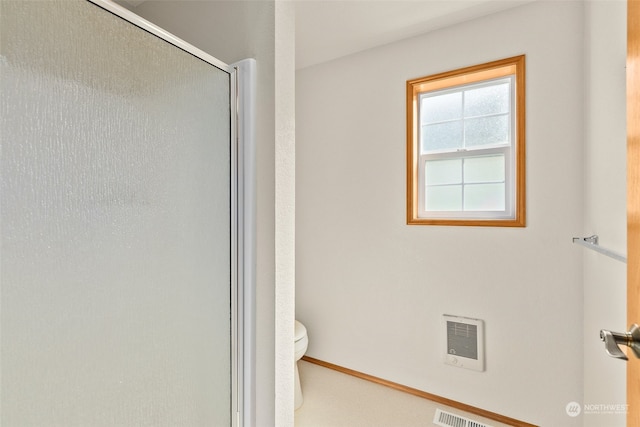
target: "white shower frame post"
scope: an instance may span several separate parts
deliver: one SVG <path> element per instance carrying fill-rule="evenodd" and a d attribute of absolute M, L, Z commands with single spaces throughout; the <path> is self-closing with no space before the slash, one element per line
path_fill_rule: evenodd
<path fill-rule="evenodd" d="M 255 403 L 255 312 L 256 308 L 255 293 L 256 213 L 255 138 L 255 126 L 256 60 L 248 59 L 229 65 L 197 48 L 121 6 L 109 0 L 87 0 L 140 28 L 166 41 L 229 74 L 230 82 L 231 137 L 230 141 L 231 163 L 231 327 L 231 421 L 232 427 L 256 426 Z"/>
<path fill-rule="evenodd" d="M 238 426 L 256 426 L 256 420 L 255 351 L 256 333 L 256 301 L 255 297 L 256 271 L 256 155 L 255 137 L 256 97 L 256 59 L 246 59 L 231 65 L 235 71 L 233 75 L 235 99 L 235 113 L 236 133 L 237 165 L 236 169 L 237 187 L 237 240 L 238 244 L 237 313 L 237 327 L 238 350 L 237 361 L 242 364 L 238 369 Z"/>

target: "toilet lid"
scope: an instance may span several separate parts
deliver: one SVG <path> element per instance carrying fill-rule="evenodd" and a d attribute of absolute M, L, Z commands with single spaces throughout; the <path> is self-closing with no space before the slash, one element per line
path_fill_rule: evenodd
<path fill-rule="evenodd" d="M 295 323 L 294 341 L 297 341 L 303 338 L 307 333 L 306 327 L 303 324 L 296 320 Z"/>

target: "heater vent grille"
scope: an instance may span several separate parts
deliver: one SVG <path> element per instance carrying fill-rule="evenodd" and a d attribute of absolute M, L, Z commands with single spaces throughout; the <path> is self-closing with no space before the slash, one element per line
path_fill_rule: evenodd
<path fill-rule="evenodd" d="M 443 411 L 439 409 L 436 409 L 436 413 L 433 421 L 435 425 L 443 427 L 492 427 L 488 425 L 458 415 Z"/>
<path fill-rule="evenodd" d="M 448 315 L 443 315 L 446 334 L 446 353 L 444 359 L 445 364 L 478 371 L 484 371 L 484 323 L 482 320 L 465 317 Z"/>

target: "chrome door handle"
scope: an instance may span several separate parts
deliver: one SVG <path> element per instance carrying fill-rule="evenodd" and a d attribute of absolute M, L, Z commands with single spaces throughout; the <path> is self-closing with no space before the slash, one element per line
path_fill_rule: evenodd
<path fill-rule="evenodd" d="M 640 358 L 640 328 L 637 324 L 633 324 L 630 328 L 629 332 L 625 333 L 612 332 L 607 330 L 600 330 L 600 339 L 605 342 L 605 349 L 611 357 L 628 360 L 627 356 L 622 351 L 619 346 L 620 344 L 628 346 L 632 350 L 636 357 Z"/>

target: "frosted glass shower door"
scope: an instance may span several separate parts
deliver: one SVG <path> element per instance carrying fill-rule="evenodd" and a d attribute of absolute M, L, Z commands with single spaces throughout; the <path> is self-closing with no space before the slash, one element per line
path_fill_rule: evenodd
<path fill-rule="evenodd" d="M 0 170 L 1 426 L 231 426 L 232 308 L 231 159 L 230 74 L 85 0 L 21 1 L 0 0 L 1 159 Z"/>

